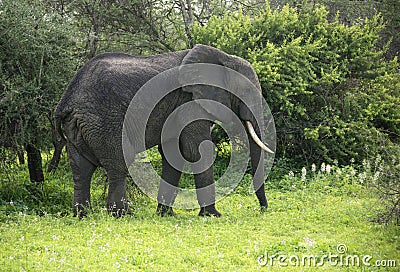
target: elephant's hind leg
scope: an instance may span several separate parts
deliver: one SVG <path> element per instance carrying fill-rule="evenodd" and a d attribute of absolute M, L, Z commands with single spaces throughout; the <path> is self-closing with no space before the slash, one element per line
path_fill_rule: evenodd
<path fill-rule="evenodd" d="M 109 185 L 108 195 L 107 206 L 108 211 L 114 215 L 112 216 L 118 217 L 129 214 L 131 214 L 128 203 L 126 197 L 126 174 L 124 171 L 112 170 L 107 170 Z"/>
<path fill-rule="evenodd" d="M 72 144 L 68 143 L 67 146 L 67 150 L 73 175 L 74 185 L 74 207 L 73 211 L 75 216 L 81 217 L 85 216 L 87 211 L 90 207 L 90 186 L 91 178 L 97 166 L 93 164 L 78 152 Z"/>
<path fill-rule="evenodd" d="M 159 146 L 159 151 L 162 157 L 162 175 L 159 188 L 157 200 L 158 201 L 157 214 L 164 216 L 173 216 L 175 215 L 172 208 L 174 202 L 178 192 L 179 181 L 182 173 L 180 169 L 183 169 L 184 162 L 177 158 L 173 158 L 176 164 L 179 164 L 179 169 L 174 168 L 168 161 L 162 149 L 163 148 L 167 149 L 165 151 L 172 155 L 175 153 L 168 148 L 174 148 L 167 143 L 162 146 L 164 147 Z"/>

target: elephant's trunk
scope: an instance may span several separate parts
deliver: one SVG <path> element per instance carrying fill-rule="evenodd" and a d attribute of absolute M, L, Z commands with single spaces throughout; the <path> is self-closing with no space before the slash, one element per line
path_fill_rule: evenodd
<path fill-rule="evenodd" d="M 262 134 L 263 128 L 263 124 L 261 116 L 261 107 L 258 107 L 258 105 L 253 105 L 247 106 L 242 103 L 239 109 L 240 118 L 245 122 L 249 139 L 250 149 L 251 164 L 252 168 L 253 182 L 255 192 L 260 204 L 262 210 L 264 210 L 268 207 L 268 203 L 265 195 L 264 176 L 264 158 L 262 149 L 270 153 L 275 153 L 267 147 L 260 139 Z M 254 116 L 260 116 L 259 121 L 261 122 L 257 122 L 257 118 Z M 249 110 L 251 106 L 254 110 L 253 111 Z"/>
<path fill-rule="evenodd" d="M 262 146 L 266 146 L 261 142 L 259 135 L 262 135 L 256 126 L 257 132 L 250 121 L 246 121 L 247 128 L 249 137 L 251 162 L 253 179 L 253 184 L 256 195 L 259 201 L 260 205 L 262 209 L 266 209 L 268 207 L 268 203 L 265 195 L 264 180 L 264 161 L 263 150 Z"/>
<path fill-rule="evenodd" d="M 265 145 L 260 139 L 257 135 L 251 122 L 250 121 L 246 121 L 246 125 L 249 133 L 252 138 L 259 147 L 263 149 L 263 150 L 272 154 L 274 154 L 274 152 Z"/>

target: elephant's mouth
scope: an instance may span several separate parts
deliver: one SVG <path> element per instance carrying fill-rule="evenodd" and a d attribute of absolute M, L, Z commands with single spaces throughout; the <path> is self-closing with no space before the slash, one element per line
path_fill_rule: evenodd
<path fill-rule="evenodd" d="M 249 132 L 252 138 L 259 147 L 269 153 L 274 154 L 274 152 L 265 145 L 260 139 L 255 132 L 254 128 L 251 122 L 250 121 L 246 121 L 246 125 Z"/>

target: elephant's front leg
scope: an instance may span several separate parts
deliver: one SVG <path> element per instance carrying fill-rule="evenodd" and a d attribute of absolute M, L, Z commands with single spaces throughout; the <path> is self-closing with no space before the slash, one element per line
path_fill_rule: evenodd
<path fill-rule="evenodd" d="M 199 216 L 213 216 L 220 217 L 221 213 L 216 210 L 215 205 L 216 194 L 215 191 L 215 184 L 213 180 L 213 167 L 209 167 L 206 171 L 194 175 L 196 188 L 196 192 L 198 201 L 200 208 Z"/>
<path fill-rule="evenodd" d="M 178 192 L 179 182 L 184 164 L 184 161 L 180 159 L 180 157 L 176 156 L 176 150 L 173 150 L 173 146 L 168 143 L 159 146 L 159 151 L 162 157 L 162 176 L 158 193 L 157 202 L 158 200 L 157 214 L 164 216 L 174 216 L 175 214 L 173 211 L 172 207 Z M 178 169 L 171 165 L 168 160 L 173 160 Z M 164 153 L 168 153 L 168 159 L 166 157 Z"/>
<path fill-rule="evenodd" d="M 202 121 L 191 122 L 183 131 L 181 139 L 181 147 L 184 158 L 192 163 L 192 171 L 195 173 L 194 176 L 196 188 L 197 199 L 200 206 L 199 216 L 213 216 L 220 217 L 221 215 L 215 208 L 216 197 L 213 170 L 213 158 L 214 146 L 211 139 L 210 127 L 211 123 L 208 121 L 200 120 Z"/>

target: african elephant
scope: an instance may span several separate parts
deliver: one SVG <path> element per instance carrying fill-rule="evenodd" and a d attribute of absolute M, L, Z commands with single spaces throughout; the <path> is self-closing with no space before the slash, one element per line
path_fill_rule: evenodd
<path fill-rule="evenodd" d="M 144 57 L 138 57 L 120 53 L 107 53 L 96 56 L 84 65 L 73 78 L 57 106 L 54 114 L 58 133 L 67 140 L 67 148 L 74 181 L 74 215 L 84 213 L 90 202 L 90 181 L 95 169 L 100 166 L 106 169 L 109 185 L 107 207 L 116 217 L 130 212 L 126 198 L 126 178 L 128 171 L 123 154 L 121 142 L 124 117 L 130 102 L 141 87 L 152 78 L 169 69 L 197 63 L 209 63 L 227 67 L 240 73 L 249 79 L 256 87 L 258 91 L 253 100 L 261 101 L 261 89 L 256 73 L 248 62 L 238 57 L 230 55 L 210 46 L 197 45 L 192 49 Z M 146 135 L 145 142 L 146 148 L 158 145 L 162 158 L 162 179 L 177 187 L 182 172 L 169 164 L 164 155 L 164 148 L 169 144 L 161 141 L 161 130 L 166 118 L 179 106 L 197 99 L 212 99 L 231 109 L 247 127 L 254 184 L 256 195 L 263 210 L 268 206 L 264 190 L 263 167 L 256 167 L 263 164 L 263 150 L 274 153 L 260 141 L 263 126 L 256 123 L 255 117 L 251 110 L 235 96 L 219 88 L 200 85 L 179 88 L 170 93 L 154 108 L 146 125 Z M 211 140 L 211 120 L 197 120 L 184 127 L 179 139 L 180 152 L 187 161 L 194 162 L 200 159 L 199 145 L 206 140 Z M 200 173 L 194 174 L 196 188 L 208 187 L 206 194 L 197 196 L 200 207 L 199 215 L 212 215 L 217 217 L 221 215 L 215 207 L 215 193 L 213 175 L 213 168 L 209 167 Z M 157 213 L 164 215 L 174 215 L 172 208 L 176 194 L 159 187 Z M 210 116 L 214 120 L 222 120 L 217 116 Z"/>

